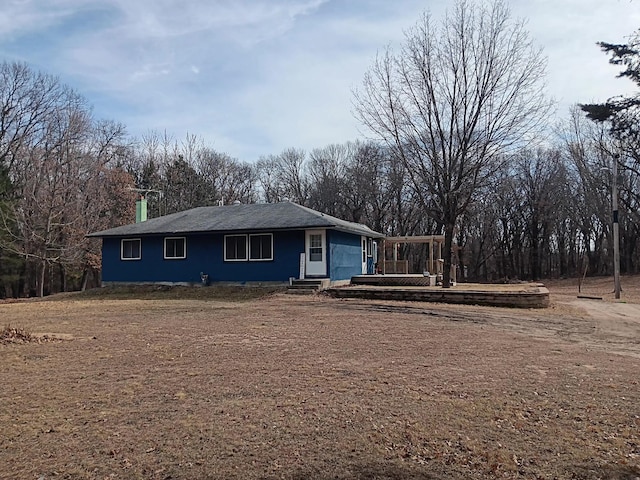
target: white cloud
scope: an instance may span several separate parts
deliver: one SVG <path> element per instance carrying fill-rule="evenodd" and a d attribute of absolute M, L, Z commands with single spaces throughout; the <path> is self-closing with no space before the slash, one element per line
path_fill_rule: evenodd
<path fill-rule="evenodd" d="M 0 38 L 10 38 L 17 33 L 23 32 L 26 30 L 34 30 L 38 28 L 47 27 L 56 22 L 58 18 L 65 15 L 65 11 L 62 9 L 57 10 L 41 9 L 34 8 L 34 5 L 28 0 L 8 0 L 0 10 Z"/>
<path fill-rule="evenodd" d="M 152 64 L 142 65 L 140 69 L 136 71 L 132 74 L 132 79 L 135 81 L 145 81 L 157 76 L 164 75 L 169 75 L 171 71 L 169 64 Z"/>
<path fill-rule="evenodd" d="M 426 5 L 423 0 L 351 0 L 347 2 L 332 0 L 125 0 L 4 0 L 0 18 L 0 53 L 31 62 L 69 82 L 96 105 L 96 116 L 109 116 L 128 125 L 130 131 L 140 134 L 152 129 L 165 130 L 179 137 L 186 131 L 205 136 L 208 143 L 235 156 L 249 160 L 293 146 L 309 149 L 358 137 L 358 125 L 351 115 L 351 89 L 359 84 L 378 51 L 401 42 L 405 31 L 428 6 L 437 20 L 452 3 L 445 0 L 435 0 Z M 615 79 L 616 69 L 608 65 L 606 56 L 594 45 L 597 40 L 622 41 L 640 25 L 640 10 L 626 0 L 512 0 L 514 15 L 528 18 L 528 27 L 535 42 L 543 46 L 549 58 L 549 84 L 553 95 L 565 104 L 602 99 L 634 87 L 630 83 Z"/>
<path fill-rule="evenodd" d="M 640 9 L 632 2 L 621 0 L 605 2 L 598 0 L 516 0 L 513 5 L 513 11 L 517 15 L 528 19 L 527 26 L 535 42 L 544 46 L 544 51 L 549 60 L 548 71 L 548 81 L 551 92 L 561 104 L 560 115 L 566 114 L 566 109 L 572 104 L 594 101 L 603 101 L 616 94 L 631 92 L 635 87 L 629 82 L 616 80 L 617 69 L 608 64 L 608 58 L 596 45 L 597 41 L 622 42 L 640 26 Z"/>

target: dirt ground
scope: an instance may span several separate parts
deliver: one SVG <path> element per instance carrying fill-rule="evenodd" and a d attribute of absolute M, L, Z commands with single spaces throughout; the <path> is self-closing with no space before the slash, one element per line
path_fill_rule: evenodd
<path fill-rule="evenodd" d="M 479 479 L 502 478 L 545 479 L 639 479 L 640 471 L 640 278 L 623 277 L 622 301 L 613 301 L 611 279 L 587 279 L 581 293 L 603 299 L 577 299 L 577 281 L 548 282 L 553 306 L 539 311 L 470 306 L 332 299 L 324 296 L 275 295 L 232 302 L 233 295 L 213 300 L 181 294 L 134 297 L 63 295 L 44 300 L 0 304 L 0 327 L 9 325 L 50 341 L 0 343 L 0 479 L 309 479 Z"/>

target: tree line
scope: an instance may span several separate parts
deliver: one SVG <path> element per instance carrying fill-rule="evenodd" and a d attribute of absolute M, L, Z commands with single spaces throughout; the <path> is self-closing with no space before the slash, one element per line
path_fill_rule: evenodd
<path fill-rule="evenodd" d="M 551 102 L 544 100 L 541 83 L 544 77 L 544 58 L 532 45 L 521 23 L 511 21 L 508 9 L 499 1 L 487 5 L 461 0 L 439 25 L 426 14 L 408 34 L 400 52 L 388 50 L 378 57 L 354 96 L 354 113 L 372 133 L 372 139 L 329 145 L 307 151 L 292 147 L 249 163 L 215 150 L 193 134 L 180 139 L 159 131 L 131 139 L 122 123 L 95 119 L 85 98 L 53 76 L 35 71 L 23 63 L 0 63 L 0 297 L 38 295 L 98 285 L 101 263 L 99 240 L 85 238 L 87 233 L 134 222 L 136 197 L 146 195 L 151 218 L 199 206 L 290 201 L 351 221 L 362 223 L 387 236 L 446 234 L 446 262 L 458 264 L 458 278 L 471 281 L 500 281 L 611 273 L 613 251 L 611 223 L 612 161 L 619 161 L 620 243 L 622 273 L 637 273 L 640 268 L 638 241 L 640 231 L 638 183 L 640 179 L 637 125 L 637 96 L 605 104 L 577 106 L 550 134 L 547 118 Z M 638 81 L 638 36 L 626 45 L 601 44 L 613 63 L 625 66 L 622 75 Z M 418 245 L 402 247 L 414 271 L 422 271 L 427 253 Z"/>

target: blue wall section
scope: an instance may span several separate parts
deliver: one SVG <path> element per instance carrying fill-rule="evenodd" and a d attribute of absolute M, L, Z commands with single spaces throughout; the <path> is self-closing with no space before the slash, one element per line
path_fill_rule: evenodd
<path fill-rule="evenodd" d="M 200 283 L 200 273 L 209 274 L 209 282 L 287 282 L 290 277 L 297 278 L 299 273 L 299 258 L 305 247 L 305 237 L 303 229 L 298 231 L 273 232 L 274 259 L 270 261 L 257 261 L 225 262 L 223 256 L 223 235 L 187 235 L 186 246 L 187 258 L 179 260 L 165 260 L 163 250 L 164 236 L 153 236 L 141 237 L 141 260 L 120 260 L 121 238 L 104 238 L 102 257 L 102 282 L 151 282 Z"/>
<path fill-rule="evenodd" d="M 339 280 L 349 280 L 353 276 L 362 274 L 362 255 L 361 236 L 332 230 L 327 232 L 329 248 L 328 269 L 330 273 L 330 278 L 332 281 Z"/>

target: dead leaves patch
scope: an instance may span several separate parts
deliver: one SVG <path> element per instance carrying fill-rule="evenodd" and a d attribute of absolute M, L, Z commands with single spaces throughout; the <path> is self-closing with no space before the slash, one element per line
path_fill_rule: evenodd
<path fill-rule="evenodd" d="M 10 325 L 6 325 L 0 332 L 0 345 L 36 343 L 38 344 L 61 341 L 61 339 L 52 337 L 45 335 L 42 336 L 34 335 L 22 328 L 18 327 L 13 327 Z"/>

